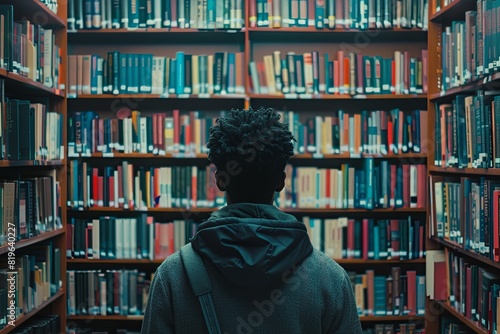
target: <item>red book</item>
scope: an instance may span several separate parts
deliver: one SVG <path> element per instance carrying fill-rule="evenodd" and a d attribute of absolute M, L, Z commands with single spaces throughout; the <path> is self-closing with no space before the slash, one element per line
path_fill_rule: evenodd
<path fill-rule="evenodd" d="M 249 19 L 248 17 L 249 22 L 249 26 L 253 28 L 257 26 L 257 17 L 256 2 L 259 0 L 250 0 L 249 3 Z"/>
<path fill-rule="evenodd" d="M 369 220 L 367 219 L 363 219 L 362 224 L 362 258 L 366 260 L 368 260 L 368 256 L 369 240 L 370 237 L 369 232 Z"/>
<path fill-rule="evenodd" d="M 92 196 L 93 206 L 99 206 L 98 200 L 99 196 L 98 181 L 98 170 L 97 168 L 93 168 L 92 171 L 93 171 L 92 178 Z"/>
<path fill-rule="evenodd" d="M 332 169 L 328 168 L 326 170 L 325 191 L 325 195 L 326 201 L 325 199 L 326 208 L 330 208 L 330 201 L 331 197 L 332 197 L 330 184 L 331 180 L 331 170 Z M 288 176 L 291 177 L 291 176 L 292 175 Z"/>
<path fill-rule="evenodd" d="M 354 219 L 349 219 L 348 221 L 347 234 L 347 258 L 354 258 L 355 238 L 354 227 L 355 223 Z"/>
<path fill-rule="evenodd" d="M 98 203 L 98 206 L 102 207 L 103 205 L 104 207 L 104 188 L 103 190 L 104 182 L 104 177 L 102 176 L 98 176 L 98 184 L 97 182 L 98 187 L 98 191 L 97 195 L 98 197 L 93 199 L 95 200 L 97 199 Z"/>
<path fill-rule="evenodd" d="M 180 140 L 180 120 L 179 111 L 178 109 L 174 109 L 173 111 L 174 129 L 174 152 L 179 152 Z"/>
<path fill-rule="evenodd" d="M 333 63 L 333 90 L 335 94 L 339 94 L 340 84 L 340 65 L 338 60 L 335 60 Z"/>
<path fill-rule="evenodd" d="M 407 301 L 408 315 L 412 316 L 416 315 L 416 307 L 417 309 L 416 302 L 416 271 L 410 270 L 406 272 L 407 278 Z"/>
<path fill-rule="evenodd" d="M 408 164 L 404 164 L 402 165 L 403 179 L 403 207 L 405 208 L 409 208 L 410 206 L 410 182 L 413 182 L 410 178 L 410 165 Z"/>
<path fill-rule="evenodd" d="M 158 121 L 158 114 L 153 114 L 152 117 L 153 136 L 153 153 L 157 153 L 159 148 L 158 129 L 157 125 Z"/>
<path fill-rule="evenodd" d="M 388 255 L 394 260 L 399 260 L 400 258 L 400 237 L 399 220 L 395 219 L 391 219 L 390 222 L 390 243 L 392 251 Z"/>
<path fill-rule="evenodd" d="M 397 175 L 396 171 L 397 167 L 396 165 L 390 165 L 390 203 L 389 207 L 394 207 L 395 205 L 395 197 L 396 183 Z"/>
<path fill-rule="evenodd" d="M 446 262 L 434 262 L 434 299 L 436 300 L 447 301 L 447 287 Z M 472 289 L 466 289 L 470 291 Z M 469 283 L 470 285 L 470 280 Z"/>
<path fill-rule="evenodd" d="M 110 207 L 114 207 L 115 205 L 115 199 L 116 201 L 114 194 L 115 196 L 114 189 L 115 181 L 114 176 L 110 176 L 108 180 L 108 191 L 109 205 Z"/>
<path fill-rule="evenodd" d="M 118 178 L 117 177 L 118 187 L 118 206 L 121 208 L 123 208 L 124 204 L 124 200 L 123 183 L 123 173 L 122 168 L 121 166 L 117 166 Z"/>

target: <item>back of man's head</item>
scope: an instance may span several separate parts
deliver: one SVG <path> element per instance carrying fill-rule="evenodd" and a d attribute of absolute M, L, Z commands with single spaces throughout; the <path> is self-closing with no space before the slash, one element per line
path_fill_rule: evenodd
<path fill-rule="evenodd" d="M 227 191 L 227 196 L 232 198 L 233 202 L 249 201 L 254 202 L 265 202 L 277 190 L 281 190 L 280 185 L 284 180 L 284 170 L 289 158 L 293 155 L 293 136 L 287 125 L 279 122 L 280 115 L 272 109 L 259 108 L 258 110 L 232 110 L 223 117 L 219 118 L 210 131 L 210 137 L 207 144 L 209 151 L 208 158 L 217 167 L 217 184 L 221 190 Z"/>

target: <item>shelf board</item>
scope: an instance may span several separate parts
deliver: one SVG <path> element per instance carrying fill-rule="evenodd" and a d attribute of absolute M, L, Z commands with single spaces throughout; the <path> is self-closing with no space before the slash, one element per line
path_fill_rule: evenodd
<path fill-rule="evenodd" d="M 95 321 L 142 321 L 144 316 L 140 315 L 130 315 L 126 316 L 122 315 L 68 315 L 66 320 L 77 321 L 86 321 L 90 320 Z"/>
<path fill-rule="evenodd" d="M 423 153 L 403 153 L 401 154 L 378 155 L 370 154 L 364 154 L 360 156 L 352 156 L 349 154 L 332 154 L 324 155 L 321 157 L 314 157 L 313 154 L 296 154 L 289 159 L 293 160 L 298 159 L 330 160 L 359 159 L 367 158 L 382 159 L 427 159 L 427 154 Z M 118 152 L 114 153 L 109 153 L 105 154 L 101 153 L 94 153 L 89 156 L 72 156 L 69 158 L 109 158 L 132 159 L 208 159 L 208 154 L 197 154 L 193 155 L 189 154 L 184 155 L 182 154 L 175 154 L 169 153 L 165 155 L 156 155 L 151 153 L 147 154 L 139 153 L 125 153 Z M 1 160 L 0 165 L 1 167 Z"/>
<path fill-rule="evenodd" d="M 80 320 L 80 321 L 87 320 L 113 321 L 131 321 L 129 320 L 138 321 L 143 321 L 143 316 L 126 316 L 114 315 L 96 316 L 92 315 L 78 316 L 71 316 L 67 316 L 67 320 L 71 320 L 75 321 Z M 396 321 L 404 321 L 402 322 L 411 321 L 421 321 L 425 320 L 423 316 L 360 316 L 360 322 L 373 322 Z"/>
<path fill-rule="evenodd" d="M 317 29 L 314 27 L 284 27 L 280 28 L 258 27 L 253 28 L 248 28 L 250 42 L 266 42 L 289 43 L 292 33 L 294 41 L 304 42 L 317 42 L 321 43 L 330 42 L 348 42 L 352 43 L 358 40 L 363 40 L 363 42 L 406 42 L 410 40 L 417 43 L 425 43 L 427 40 L 427 31 L 418 28 L 410 29 L 394 28 L 396 29 L 372 29 L 368 30 L 348 29 Z"/>
<path fill-rule="evenodd" d="M 37 314 L 38 314 L 38 312 L 52 303 L 56 300 L 64 295 L 64 292 L 61 288 L 57 293 L 44 302 L 37 308 L 19 318 L 15 321 L 15 326 L 10 326 L 8 325 L 0 331 L 0 334 L 5 334 L 9 333 L 15 329 L 19 328 L 19 326 Z"/>
<path fill-rule="evenodd" d="M 288 208 L 286 209 L 279 209 L 284 212 L 292 214 L 349 214 L 372 213 L 378 214 L 383 213 L 426 213 L 426 208 L 388 208 L 368 210 L 359 208 L 357 209 L 353 208 L 349 209 L 331 209 L 323 208 L 325 209 L 313 208 Z M 126 209 L 110 207 L 91 207 L 89 208 L 75 209 L 71 208 L 67 209 L 71 212 L 101 212 L 105 213 L 112 212 L 135 212 L 168 213 L 180 213 L 184 212 L 197 213 L 211 213 L 217 210 L 217 208 L 148 208 L 144 210 L 132 209 Z"/>
<path fill-rule="evenodd" d="M 435 237 L 431 239 L 447 248 L 452 250 L 466 257 L 473 259 L 478 262 L 496 269 L 500 269 L 500 263 L 492 260 L 486 257 L 470 251 L 465 249 L 459 245 L 455 243 Z"/>
<path fill-rule="evenodd" d="M 30 95 L 38 97 L 42 96 L 45 97 L 55 97 L 64 98 L 65 94 L 64 91 L 54 89 L 48 87 L 41 83 L 22 76 L 13 72 L 9 72 L 4 69 L 0 69 L 0 78 L 3 78 L 5 81 L 6 94 L 8 95 L 25 96 Z"/>
<path fill-rule="evenodd" d="M 481 334 L 489 334 L 488 330 L 482 328 L 475 322 L 467 318 L 451 306 L 450 306 L 448 302 L 440 301 L 433 301 L 440 305 L 446 310 L 450 313 L 458 320 L 464 324 L 476 333 Z"/>
<path fill-rule="evenodd" d="M 423 321 L 425 320 L 424 316 L 418 315 L 402 315 L 400 316 L 359 316 L 361 322 L 381 322 L 390 321 L 388 322 L 397 321 L 407 322 L 410 321 Z"/>
<path fill-rule="evenodd" d="M 444 173 L 468 175 L 493 176 L 500 176 L 500 168 L 492 168 L 488 169 L 480 168 L 459 168 L 447 167 L 429 166 L 429 172 L 434 173 Z"/>
<path fill-rule="evenodd" d="M 39 0 L 2 0 L 1 3 L 3 5 L 9 5 L 9 4 L 14 6 L 14 16 L 16 20 L 22 18 L 17 16 L 17 13 L 22 13 L 22 17 L 27 18 L 31 22 L 35 24 L 41 25 L 46 28 L 48 27 L 59 28 L 64 28 L 66 25 L 64 20 L 60 18 L 57 14 L 52 11 L 44 4 Z"/>
<path fill-rule="evenodd" d="M 187 94 L 178 96 L 174 94 L 165 95 L 151 94 L 92 94 L 83 94 L 76 97 L 68 97 L 68 101 L 84 99 L 115 99 L 119 98 L 136 100 L 147 99 L 166 99 L 193 100 L 211 100 L 215 99 L 230 100 L 238 99 L 243 100 L 247 97 L 243 94 L 237 94 L 215 95 L 206 96 L 192 95 Z"/>
<path fill-rule="evenodd" d="M 64 234 L 64 229 L 59 229 L 52 231 L 27 239 L 20 240 L 15 243 L 15 247 L 16 251 L 20 249 L 52 238 L 59 235 Z M 9 247 L 10 246 L 6 245 L 0 247 L 0 255 L 3 254 L 7 253 Z"/>
<path fill-rule="evenodd" d="M 311 94 L 297 94 L 285 96 L 284 94 L 258 94 L 250 93 L 248 95 L 250 99 L 263 99 L 286 100 L 331 100 L 381 100 L 416 99 L 427 99 L 427 94 L 378 94 L 355 95 L 353 96 L 344 94 L 340 95 L 330 94 L 319 94 L 315 95 Z"/>
<path fill-rule="evenodd" d="M 498 89 L 500 88 L 500 72 L 497 72 L 480 79 L 474 81 L 463 85 L 459 87 L 449 89 L 446 92 L 430 94 L 429 100 L 433 102 L 439 102 L 448 101 L 456 95 L 461 94 L 474 94 L 478 90 L 485 88 L 489 90 Z"/>
<path fill-rule="evenodd" d="M 425 264 L 427 260 L 423 259 L 401 260 L 376 260 L 354 259 L 334 259 L 336 262 L 342 265 L 366 265 L 370 266 L 375 265 L 394 265 L 409 264 L 413 265 L 418 264 Z"/>
<path fill-rule="evenodd" d="M 139 28 L 137 29 L 104 29 L 86 30 L 68 31 L 68 42 L 72 44 L 91 44 L 93 45 L 102 43 L 117 44 L 129 43 L 136 44 L 151 43 L 155 44 L 167 41 L 172 43 L 189 44 L 195 43 L 198 44 L 243 44 L 245 35 L 244 30 L 204 30 L 192 29 L 170 28 Z"/>
<path fill-rule="evenodd" d="M 17 161 L 9 160 L 0 160 L 0 167 L 13 167 L 34 166 L 62 166 L 64 165 L 62 160 L 52 160 L 48 161 L 34 160 L 21 160 Z"/>
<path fill-rule="evenodd" d="M 82 264 L 103 265 L 119 264 L 136 265 L 140 265 L 142 264 L 147 265 L 147 264 L 154 265 L 152 264 L 159 265 L 165 260 L 163 259 L 148 260 L 146 259 L 142 260 L 138 259 L 83 259 L 79 258 L 77 259 L 67 259 L 67 264 Z"/>
<path fill-rule="evenodd" d="M 466 11 L 476 9 L 476 2 L 469 0 L 456 0 L 444 7 L 439 11 L 435 13 L 431 14 L 429 20 L 433 22 L 442 23 L 447 23 L 453 20 L 464 20 Z"/>

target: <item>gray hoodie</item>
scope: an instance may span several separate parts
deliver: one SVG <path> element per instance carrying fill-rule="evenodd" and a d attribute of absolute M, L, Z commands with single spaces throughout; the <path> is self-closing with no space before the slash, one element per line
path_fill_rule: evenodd
<path fill-rule="evenodd" d="M 272 205 L 240 203 L 226 206 L 211 215 L 207 221 L 201 224 L 191 242 L 194 249 L 201 254 L 213 288 L 212 297 L 222 333 L 362 333 L 350 281 L 344 269 L 320 251 L 312 248 L 305 226 L 290 215 L 282 212 Z M 157 270 L 151 287 L 142 327 L 142 333 L 208 333 L 198 300 L 191 291 L 178 251 L 166 259 Z"/>

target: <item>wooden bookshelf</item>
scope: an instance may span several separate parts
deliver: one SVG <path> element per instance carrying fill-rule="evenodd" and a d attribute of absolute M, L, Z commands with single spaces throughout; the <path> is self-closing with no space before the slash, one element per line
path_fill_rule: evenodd
<path fill-rule="evenodd" d="M 447 74 L 444 63 L 450 55 L 443 56 L 443 52 L 446 42 L 442 35 L 446 28 L 451 26 L 452 22 L 465 21 L 467 11 L 476 11 L 477 1 L 455 0 L 437 12 L 433 13 L 437 0 L 429 1 L 430 14 L 429 19 L 428 49 L 429 53 L 429 84 L 428 117 L 429 141 L 439 148 L 442 142 L 436 141 L 436 126 L 435 122 L 440 116 L 439 104 L 453 104 L 457 95 L 476 95 L 476 91 L 481 90 L 489 91 L 500 89 L 500 73 L 491 73 L 475 80 L 471 80 L 457 87 L 449 88 L 443 92 L 443 71 L 448 75 L 453 76 L 454 72 Z M 426 320 L 426 333 L 440 333 L 445 330 L 441 327 L 440 318 L 445 316 L 457 324 L 467 326 L 466 330 L 476 333 L 488 333 L 488 330 L 483 329 L 480 323 L 475 323 L 457 311 L 448 302 L 428 299 L 427 309 L 432 312 Z M 464 249 L 462 245 L 447 239 L 437 237 L 437 227 L 432 230 L 429 225 L 430 236 L 426 244 L 428 250 L 443 250 L 446 254 L 451 253 L 495 274 L 500 273 L 500 264 L 476 252 Z M 500 169 L 490 168 L 461 168 L 436 166 L 434 158 L 435 153 L 433 147 L 427 159 L 428 173 L 434 180 L 453 180 L 460 183 L 460 177 L 470 177 L 470 179 L 479 179 L 483 177 L 487 179 L 497 180 L 500 175 Z M 436 211 L 436 206 L 439 202 L 434 198 L 429 202 L 428 217 L 432 217 Z M 470 220 L 463 211 L 460 215 L 460 224 L 465 224 L 465 220 Z M 463 196 L 470 196 L 463 194 L 464 190 L 460 187 L 459 202 L 465 203 Z M 466 138 L 452 138 L 453 145 L 469 139 Z M 482 291 L 482 281 L 477 282 L 481 294 Z M 440 135 L 441 140 L 445 139 L 443 130 Z M 452 283 L 446 280 L 447 287 L 451 287 Z M 447 271 L 449 259 L 446 259 L 445 264 Z M 461 237 L 467 239 L 469 231 Z M 470 284 L 465 282 L 460 279 L 460 284 Z M 490 209 L 490 216 L 496 214 Z M 487 316 L 496 317 L 495 313 Z M 472 33 L 469 27 L 465 29 Z M 479 215 L 483 215 L 482 208 Z M 466 49 L 465 43 L 462 47 Z M 489 53 L 485 48 L 484 52 Z M 478 235 L 483 233 L 478 231 Z"/>
<path fill-rule="evenodd" d="M 238 107 L 237 103 L 244 103 L 245 107 L 272 106 L 279 110 L 291 110 L 306 114 L 315 115 L 319 111 L 327 113 L 334 109 L 346 109 L 350 112 L 365 110 L 388 110 L 399 107 L 406 112 L 412 109 L 426 109 L 428 94 L 361 94 L 357 95 L 311 94 L 252 94 L 248 65 L 252 59 L 261 59 L 261 54 L 269 54 L 274 50 L 291 50 L 297 48 L 296 53 L 315 51 L 335 53 L 342 42 L 353 43 L 358 36 L 369 35 L 371 39 L 367 46 L 358 52 L 367 55 L 381 55 L 388 58 L 394 50 L 406 50 L 406 45 L 411 45 L 411 57 L 415 57 L 426 47 L 427 31 L 420 29 L 392 29 L 362 30 L 299 28 L 294 27 L 273 29 L 256 27 L 233 31 L 202 31 L 195 29 L 109 29 L 68 31 L 68 38 L 74 54 L 88 54 L 96 52 L 102 55 L 114 47 L 125 53 L 151 52 L 157 54 L 171 53 L 175 50 L 188 50 L 194 54 L 211 54 L 223 50 L 225 44 L 245 53 L 244 68 L 245 94 L 199 96 L 191 95 L 113 94 L 69 96 L 68 103 L 71 111 L 95 110 L 100 114 L 111 115 L 108 111 L 111 103 L 120 99 L 134 101 L 134 109 L 146 112 L 167 111 L 174 109 L 189 110 L 221 110 L 222 104 L 227 109 Z M 300 217 L 307 215 L 322 217 L 341 217 L 389 219 L 412 216 L 424 222 L 427 208 L 347 209 L 301 209 L 281 209 L 285 212 Z M 131 217 L 138 213 L 146 213 L 153 216 L 180 215 L 188 212 L 206 217 L 218 208 L 149 208 L 142 210 L 100 207 L 81 208 L 67 208 L 67 214 L 76 219 L 112 215 L 119 217 Z M 291 158 L 291 164 L 321 166 L 329 164 L 339 164 L 344 160 L 357 162 L 368 157 L 380 160 L 390 160 L 395 163 L 400 162 L 426 164 L 428 153 L 409 153 L 403 154 L 350 156 L 346 155 L 328 155 L 318 158 L 310 154 L 298 154 Z M 208 163 L 206 154 L 198 154 L 194 156 L 114 153 L 110 154 L 95 153 L 90 156 L 69 157 L 69 159 L 80 159 L 89 163 L 93 161 L 102 164 L 129 159 L 137 159 L 152 164 L 161 159 L 193 160 L 193 164 Z M 153 271 L 163 260 L 109 259 L 66 259 L 71 269 L 104 269 L 108 266 L 121 266 L 125 268 L 139 267 Z M 382 260 L 338 259 L 338 263 L 355 269 L 359 273 L 363 273 L 365 269 L 395 266 L 408 266 L 422 274 L 426 259 L 402 260 Z M 423 316 L 363 316 L 360 321 L 372 324 L 379 322 L 424 322 Z M 67 316 L 67 321 L 141 321 L 143 316 L 89 316 Z M 246 19 L 249 12 L 249 1 L 244 1 Z"/>
<path fill-rule="evenodd" d="M 56 230 L 44 233 L 40 235 L 27 239 L 23 239 L 19 241 L 15 242 L 15 247 L 16 251 L 23 248 L 39 243 L 43 241 L 48 240 L 65 233 L 65 229 L 58 229 Z M 8 245 L 6 246 L 1 246 L 0 249 L 0 256 L 9 252 L 9 247 Z"/>
<path fill-rule="evenodd" d="M 478 324 L 467 318 L 459 312 L 447 302 L 443 301 L 437 301 L 437 303 L 453 316 L 461 321 L 461 323 L 465 325 L 471 330 L 475 333 L 480 334 L 489 334 L 489 331 L 484 329 L 480 328 Z"/>
<path fill-rule="evenodd" d="M 67 14 L 67 1 L 56 0 L 59 12 L 55 13 L 40 0 L 2 0 L 0 5 L 12 5 L 14 21 L 27 20 L 46 29 L 50 29 L 54 32 L 53 40 L 60 50 L 61 66 L 58 70 L 59 80 L 58 85 L 54 84 L 54 88 L 50 88 L 42 83 L 4 69 L 0 69 L 0 77 L 4 82 L 4 92 L 6 98 L 11 99 L 27 100 L 45 105 L 47 111 L 59 113 L 62 119 L 66 119 L 66 94 L 64 86 L 66 79 L 66 66 L 61 65 L 67 63 L 67 34 L 66 30 Z M 50 175 L 54 177 L 53 181 L 59 183 L 61 191 L 60 195 L 61 203 L 60 209 L 61 213 L 60 219 L 64 227 L 27 239 L 23 239 L 15 242 L 15 256 L 30 254 L 32 248 L 46 244 L 49 240 L 53 247 L 60 249 L 61 258 L 59 274 L 62 282 L 62 287 L 57 293 L 50 297 L 38 307 L 16 320 L 14 327 L 8 325 L 0 331 L 1 334 L 6 334 L 19 329 L 24 323 L 40 314 L 50 313 L 59 315 L 60 321 L 59 327 L 63 330 L 66 325 L 66 309 L 65 286 L 66 259 L 62 254 L 66 254 L 66 205 L 66 161 L 63 157 L 61 160 L 42 161 L 38 160 L 0 160 L 0 172 L 2 179 L 15 180 L 22 180 L 28 177 L 33 177 Z M 11 256 L 8 244 L 0 247 L 1 262 L 7 263 L 7 259 Z M 25 136 L 34 129 L 19 127 L 19 136 Z M 63 144 L 67 141 L 65 127 L 63 125 L 61 135 Z M 12 37 L 5 39 L 5 43 L 12 43 Z M 6 117 L 5 110 L 1 116 Z M 15 200 L 19 200 L 17 192 Z M 5 123 L 1 126 L 5 127 Z"/>

